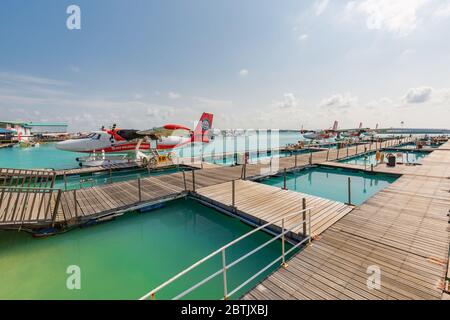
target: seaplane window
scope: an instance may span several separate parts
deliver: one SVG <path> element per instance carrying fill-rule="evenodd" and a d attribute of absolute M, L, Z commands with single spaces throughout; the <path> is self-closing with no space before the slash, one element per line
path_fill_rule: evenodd
<path fill-rule="evenodd" d="M 98 134 L 97 136 L 97 140 L 99 140 L 101 138 L 101 134 Z"/>
<path fill-rule="evenodd" d="M 96 134 L 94 133 L 90 133 L 92 134 L 87 135 L 87 138 L 94 138 Z"/>

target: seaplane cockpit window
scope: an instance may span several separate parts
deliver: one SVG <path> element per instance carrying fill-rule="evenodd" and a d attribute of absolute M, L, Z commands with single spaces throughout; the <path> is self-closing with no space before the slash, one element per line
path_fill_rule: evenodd
<path fill-rule="evenodd" d="M 98 134 L 96 138 L 98 140 L 100 140 L 101 136 L 101 134 Z"/>
<path fill-rule="evenodd" d="M 97 135 L 94 133 L 89 133 L 91 134 L 87 135 L 87 138 L 91 138 L 91 139 L 95 137 Z"/>

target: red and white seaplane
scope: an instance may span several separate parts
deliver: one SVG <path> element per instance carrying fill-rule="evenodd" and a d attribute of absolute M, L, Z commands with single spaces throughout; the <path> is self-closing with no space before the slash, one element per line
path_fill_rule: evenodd
<path fill-rule="evenodd" d="M 335 121 L 332 128 L 331 129 L 321 130 L 311 131 L 303 133 L 304 131 L 302 128 L 303 137 L 307 139 L 314 140 L 323 140 L 336 138 L 337 136 L 338 121 Z"/>
<path fill-rule="evenodd" d="M 92 155 L 78 158 L 80 165 L 95 166 L 106 164 L 121 163 L 150 157 L 141 151 L 150 151 L 154 155 L 156 150 L 163 150 L 167 152 L 179 147 L 192 143 L 209 143 L 211 134 L 210 130 L 212 126 L 213 119 L 213 115 L 209 113 L 203 113 L 198 124 L 194 130 L 182 125 L 174 124 L 167 124 L 163 126 L 141 131 L 133 129 L 118 129 L 115 125 L 110 129 L 103 128 L 99 131 L 94 131 L 82 138 L 66 140 L 56 144 L 56 148 L 66 151 L 88 153 Z M 122 154 L 107 157 L 106 154 Z M 155 141 L 153 148 L 152 141 Z"/>

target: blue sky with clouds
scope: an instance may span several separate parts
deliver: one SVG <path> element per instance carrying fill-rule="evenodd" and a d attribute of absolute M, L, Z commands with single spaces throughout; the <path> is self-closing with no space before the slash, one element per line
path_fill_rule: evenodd
<path fill-rule="evenodd" d="M 372 0 L 346 1 L 246 0 L 132 1 L 110 0 L 71 1 L 51 0 L 34 1 L 20 0 L 3 0 L 0 5 L 0 114 L 2 119 L 69 122 L 71 130 L 88 130 L 116 122 L 123 127 L 148 128 L 168 121 L 192 124 L 204 110 L 215 113 L 215 126 L 225 128 L 270 128 L 329 127 L 336 118 L 343 127 L 354 127 L 361 121 L 366 125 L 397 126 L 404 120 L 406 126 L 448 127 L 450 115 L 450 45 L 447 34 L 450 29 L 450 0 Z M 67 30 L 66 25 L 66 7 L 75 3 L 81 7 L 81 30 Z"/>

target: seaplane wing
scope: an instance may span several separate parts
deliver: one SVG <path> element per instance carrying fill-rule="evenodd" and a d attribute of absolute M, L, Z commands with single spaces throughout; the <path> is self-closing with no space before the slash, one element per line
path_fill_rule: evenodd
<path fill-rule="evenodd" d="M 167 137 L 172 136 L 175 130 L 182 129 L 190 131 L 190 130 L 191 129 L 180 126 L 176 126 L 166 125 L 165 126 L 152 128 L 147 130 L 138 131 L 137 134 L 142 136 L 146 136 L 153 140 L 158 140 L 164 137 Z"/>

